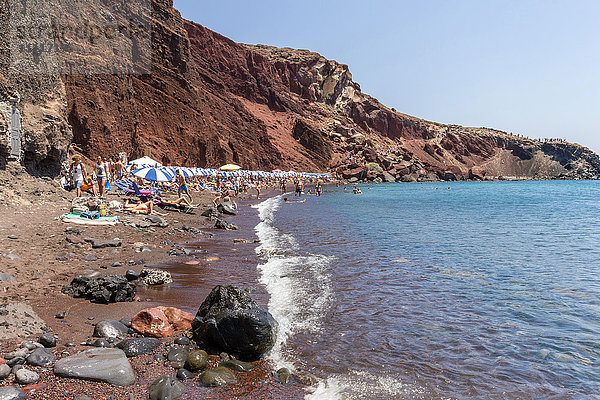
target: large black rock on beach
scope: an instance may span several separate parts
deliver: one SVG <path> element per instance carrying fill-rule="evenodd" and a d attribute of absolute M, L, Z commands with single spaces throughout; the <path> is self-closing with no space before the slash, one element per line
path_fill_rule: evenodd
<path fill-rule="evenodd" d="M 75 277 L 69 285 L 63 287 L 62 292 L 75 298 L 84 298 L 89 300 L 94 303 L 108 304 L 118 302 L 132 302 L 136 294 L 136 286 L 128 281 L 125 276 L 117 275 L 102 275 L 104 276 L 93 277 L 79 276 Z"/>
<path fill-rule="evenodd" d="M 225 351 L 236 354 L 249 359 L 256 359 L 271 349 L 275 343 L 277 327 L 276 322 L 270 313 L 255 302 L 250 295 L 237 287 L 229 285 L 227 286 L 216 286 L 207 297 L 200 307 L 192 324 L 193 333 L 196 340 Z"/>

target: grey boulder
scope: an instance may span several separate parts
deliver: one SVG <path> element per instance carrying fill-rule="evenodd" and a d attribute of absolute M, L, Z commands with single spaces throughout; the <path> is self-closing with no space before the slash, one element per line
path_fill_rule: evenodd
<path fill-rule="evenodd" d="M 23 385 L 28 385 L 36 383 L 39 381 L 40 377 L 36 372 L 29 370 L 25 368 L 20 368 L 22 369 L 17 370 L 15 374 L 16 382 Z"/>
<path fill-rule="evenodd" d="M 112 337 L 119 338 L 123 338 L 127 335 L 128 329 L 125 325 L 118 321 L 109 319 L 107 320 L 103 320 L 97 323 L 94 329 L 93 337 L 102 338 L 108 338 Z"/>
<path fill-rule="evenodd" d="M 78 353 L 69 357 L 58 360 L 54 367 L 54 374 L 60 377 L 80 379 L 94 381 L 105 382 L 117 386 L 130 386 L 134 384 L 135 380 L 135 374 L 124 352 L 119 349 L 95 348 Z"/>
<path fill-rule="evenodd" d="M 52 353 L 51 349 L 42 348 L 38 348 L 31 353 L 27 358 L 27 364 L 33 366 L 37 366 L 46 367 L 50 365 L 56 361 L 56 357 Z"/>
<path fill-rule="evenodd" d="M 171 377 L 166 376 L 162 376 L 153 382 L 150 387 L 150 400 L 171 400 L 175 399 L 179 397 L 183 394 L 185 390 L 185 386 L 178 380 Z"/>
<path fill-rule="evenodd" d="M 27 395 L 19 388 L 14 386 L 7 386 L 5 387 L 1 387 L 0 390 L 0 400 L 23 400 L 27 399 Z"/>

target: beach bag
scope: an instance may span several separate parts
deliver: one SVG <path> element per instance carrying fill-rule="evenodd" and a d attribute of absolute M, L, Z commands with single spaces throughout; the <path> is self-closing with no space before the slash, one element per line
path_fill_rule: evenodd
<path fill-rule="evenodd" d="M 98 219 L 100 216 L 98 211 L 87 211 L 89 212 L 84 212 L 79 215 L 83 218 L 92 219 Z"/>
<path fill-rule="evenodd" d="M 105 206 L 101 204 L 98 207 L 99 216 L 103 217 L 107 216 L 107 212 Z"/>
<path fill-rule="evenodd" d="M 90 210 L 86 207 L 72 207 L 71 212 L 71 214 L 76 215 L 80 215 L 85 212 L 87 212 Z"/>
<path fill-rule="evenodd" d="M 112 190 L 111 187 L 110 182 L 107 180 L 105 184 L 105 190 L 109 191 Z"/>

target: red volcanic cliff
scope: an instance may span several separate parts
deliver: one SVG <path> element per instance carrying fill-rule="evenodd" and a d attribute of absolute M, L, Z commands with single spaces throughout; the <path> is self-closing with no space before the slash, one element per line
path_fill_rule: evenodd
<path fill-rule="evenodd" d="M 63 80 L 66 92 L 68 120 L 72 127 L 74 141 L 83 152 L 92 157 L 98 154 L 113 155 L 123 150 L 135 157 L 147 152 L 156 159 L 174 164 L 212 166 L 233 162 L 249 169 L 272 169 L 335 170 L 347 178 L 361 179 L 410 180 L 480 178 L 487 176 L 524 176 L 540 178 L 600 178 L 600 161 L 594 153 L 580 146 L 566 143 L 547 143 L 516 137 L 496 130 L 437 124 L 396 112 L 363 93 L 346 66 L 308 51 L 239 44 L 195 23 L 184 20 L 168 0 L 153 0 L 152 29 L 152 71 L 144 75 L 64 75 Z"/>

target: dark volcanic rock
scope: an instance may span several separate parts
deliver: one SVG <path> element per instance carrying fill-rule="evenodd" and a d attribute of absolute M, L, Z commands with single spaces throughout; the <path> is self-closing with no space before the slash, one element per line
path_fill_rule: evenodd
<path fill-rule="evenodd" d="M 161 342 L 157 339 L 153 338 L 138 338 L 134 339 L 128 339 L 124 340 L 117 344 L 117 347 L 123 350 L 127 357 L 134 357 L 152 352 L 153 351 L 160 346 Z"/>
<path fill-rule="evenodd" d="M 45 367 L 51 364 L 56 361 L 56 357 L 52 353 L 51 349 L 42 348 L 38 348 L 31 353 L 26 359 L 28 364 L 34 366 L 38 366 Z"/>
<path fill-rule="evenodd" d="M 167 355 L 167 359 L 170 361 L 182 362 L 186 360 L 189 354 L 189 352 L 187 349 L 180 346 L 174 346 L 174 347 L 170 349 Z"/>
<path fill-rule="evenodd" d="M 221 217 L 222 214 L 218 211 L 218 209 L 214 207 L 210 207 L 201 214 L 201 215 L 210 219 L 211 220 L 215 220 Z"/>
<path fill-rule="evenodd" d="M 194 338 L 207 344 L 232 353 L 236 353 L 249 358 L 257 358 L 272 348 L 275 342 L 276 334 L 276 323 L 270 313 L 256 303 L 249 294 L 234 286 L 217 286 L 210 293 L 200 307 L 192 324 Z"/>
<path fill-rule="evenodd" d="M 221 219 L 217 219 L 215 223 L 215 227 L 216 229 L 227 230 L 238 230 L 238 228 L 236 225 L 228 223 L 225 221 Z"/>
<path fill-rule="evenodd" d="M 133 281 L 139 279 L 139 274 L 136 272 L 132 270 L 127 270 L 125 276 L 128 281 Z"/>
<path fill-rule="evenodd" d="M 131 302 L 135 296 L 136 292 L 136 288 L 134 284 L 130 283 L 124 276 L 118 275 L 102 275 L 104 276 L 92 277 L 79 276 L 74 278 L 70 284 L 62 289 L 62 292 L 75 298 L 85 298 L 92 302 L 105 304 L 119 302 Z"/>
<path fill-rule="evenodd" d="M 51 348 L 56 347 L 56 345 L 57 341 L 55 336 L 50 333 L 44 333 L 39 337 L 38 342 L 47 348 Z"/>
<path fill-rule="evenodd" d="M 193 373 L 183 368 L 180 368 L 177 372 L 176 377 L 181 380 L 189 380 L 194 378 L 195 376 Z"/>
<path fill-rule="evenodd" d="M 217 207 L 217 209 L 220 213 L 228 215 L 237 215 L 238 213 L 237 204 L 233 202 L 227 202 L 223 203 L 220 203 Z"/>
<path fill-rule="evenodd" d="M 105 240 L 107 241 L 93 239 L 92 242 L 92 248 L 97 249 L 107 248 L 112 247 L 112 248 L 119 247 L 122 245 L 121 241 L 117 239 L 113 240 Z"/>

